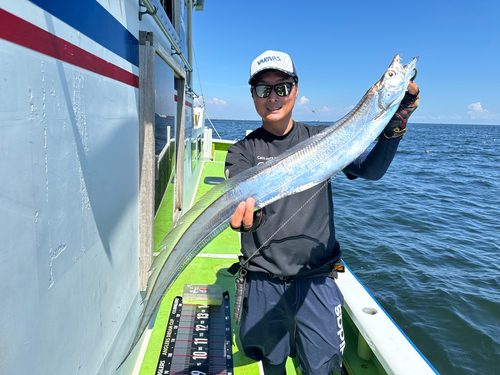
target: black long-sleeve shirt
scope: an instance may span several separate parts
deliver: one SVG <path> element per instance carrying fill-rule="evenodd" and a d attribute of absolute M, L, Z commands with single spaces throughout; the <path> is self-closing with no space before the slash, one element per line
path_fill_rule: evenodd
<path fill-rule="evenodd" d="M 334 215 L 331 180 L 297 194 L 286 197 L 267 206 L 265 210 L 267 217 L 266 223 L 254 233 L 242 233 L 241 239 L 242 253 L 247 260 L 264 244 L 261 250 L 251 258 L 248 267 L 250 271 L 271 273 L 280 276 L 291 276 L 303 278 L 330 274 L 333 264 L 341 258 L 340 246 L 335 238 Z M 258 164 L 274 158 L 290 148 L 323 130 L 326 126 L 312 126 L 294 121 L 292 129 L 285 136 L 277 136 L 260 127 L 245 138 L 229 148 L 226 160 L 226 178 L 231 177 Z M 360 177 L 373 180 L 380 179 L 387 170 L 394 157 L 401 138 L 388 139 L 382 136 L 370 151 L 363 154 L 343 170 L 349 179 Z M 305 205 L 308 199 L 312 199 Z"/>

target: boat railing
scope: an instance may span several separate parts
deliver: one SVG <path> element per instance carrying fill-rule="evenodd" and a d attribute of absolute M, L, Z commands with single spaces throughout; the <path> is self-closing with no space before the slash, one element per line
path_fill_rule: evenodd
<path fill-rule="evenodd" d="M 346 265 L 346 271 L 338 276 L 337 283 L 345 299 L 344 308 L 350 318 L 355 325 L 358 332 L 358 356 L 365 360 L 374 355 L 382 366 L 387 374 L 409 375 L 414 374 L 424 375 L 439 374 L 435 369 L 382 307 L 350 269 Z"/>

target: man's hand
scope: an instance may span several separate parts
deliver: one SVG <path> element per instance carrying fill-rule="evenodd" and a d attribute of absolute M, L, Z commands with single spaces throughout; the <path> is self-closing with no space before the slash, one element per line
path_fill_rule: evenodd
<path fill-rule="evenodd" d="M 231 227 L 234 229 L 238 229 L 242 227 L 245 229 L 249 229 L 253 226 L 254 214 L 255 200 L 252 198 L 248 198 L 245 202 L 241 202 L 238 206 L 231 220 Z"/>
<path fill-rule="evenodd" d="M 402 136 L 407 132 L 406 126 L 409 118 L 413 112 L 418 107 L 419 97 L 419 89 L 417 85 L 411 80 L 408 86 L 408 90 L 405 95 L 398 109 L 385 128 L 382 134 L 387 138 L 397 138 Z"/>
<path fill-rule="evenodd" d="M 408 88 L 408 92 L 412 95 L 416 95 L 419 91 L 418 86 L 412 81 L 410 81 L 407 90 Z"/>
<path fill-rule="evenodd" d="M 264 224 L 266 220 L 266 216 L 263 208 L 262 209 L 255 211 L 255 200 L 252 198 L 248 198 L 245 202 L 241 202 L 238 206 L 230 222 L 231 228 L 236 231 L 243 233 L 250 233 L 254 232 Z"/>

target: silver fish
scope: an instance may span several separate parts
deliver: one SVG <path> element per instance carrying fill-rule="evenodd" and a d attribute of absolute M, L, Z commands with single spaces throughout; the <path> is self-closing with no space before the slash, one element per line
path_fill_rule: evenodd
<path fill-rule="evenodd" d="M 328 179 L 346 167 L 364 151 L 382 131 L 397 109 L 403 97 L 419 58 L 414 58 L 410 63 L 404 66 L 400 63 L 400 55 L 396 55 L 381 79 L 368 90 L 356 107 L 341 119 L 320 133 L 298 144 L 284 153 L 279 157 L 249 169 L 214 187 L 206 194 L 182 217 L 176 227 L 166 236 L 161 245 L 162 251 L 153 264 L 144 301 L 145 305 L 135 337 L 121 366 L 136 345 L 158 307 L 164 295 L 185 268 L 204 247 L 229 226 L 230 219 L 239 203 L 250 197 L 255 198 L 255 207 L 262 208 L 279 199 L 308 189 Z"/>

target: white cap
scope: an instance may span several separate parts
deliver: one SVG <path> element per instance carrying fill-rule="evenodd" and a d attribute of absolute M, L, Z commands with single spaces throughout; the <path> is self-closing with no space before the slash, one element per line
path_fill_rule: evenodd
<path fill-rule="evenodd" d="M 264 71 L 271 70 L 276 70 L 281 71 L 293 77 L 298 81 L 297 73 L 291 57 L 287 54 L 283 52 L 268 50 L 256 58 L 252 63 L 250 71 L 250 78 L 248 82 L 250 85 L 253 78 L 258 74 Z"/>

